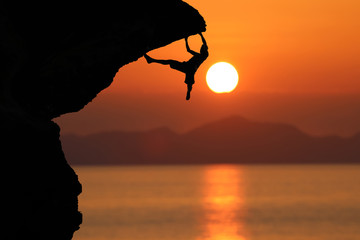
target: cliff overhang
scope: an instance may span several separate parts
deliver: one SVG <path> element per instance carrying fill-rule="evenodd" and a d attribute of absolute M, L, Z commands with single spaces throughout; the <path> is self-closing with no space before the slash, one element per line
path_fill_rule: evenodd
<path fill-rule="evenodd" d="M 1 180 L 2 194 L 5 201 L 3 216 L 6 220 L 3 227 L 1 239 L 71 239 L 83 219 L 78 209 L 77 197 L 81 192 L 81 187 L 76 174 L 66 161 L 59 138 L 60 128 L 51 120 L 66 113 L 78 111 L 95 98 L 97 94 L 110 85 L 119 68 L 140 58 L 148 51 L 164 46 L 180 39 L 206 30 L 206 23 L 197 10 L 181 0 L 123 1 L 112 2 L 96 1 L 85 2 L 65 1 L 20 1 L 5 0 L 0 3 L 0 125 L 2 148 L 2 169 Z"/>

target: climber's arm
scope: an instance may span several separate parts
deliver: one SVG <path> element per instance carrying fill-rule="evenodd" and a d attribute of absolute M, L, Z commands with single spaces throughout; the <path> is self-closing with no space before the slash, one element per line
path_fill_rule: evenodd
<path fill-rule="evenodd" d="M 186 46 L 187 51 L 193 55 L 197 55 L 200 54 L 190 49 L 188 42 L 188 38 L 187 37 L 185 38 Z"/>
<path fill-rule="evenodd" d="M 202 41 L 205 46 L 207 46 L 206 40 L 205 39 L 201 32 L 199 34 L 201 37 Z"/>

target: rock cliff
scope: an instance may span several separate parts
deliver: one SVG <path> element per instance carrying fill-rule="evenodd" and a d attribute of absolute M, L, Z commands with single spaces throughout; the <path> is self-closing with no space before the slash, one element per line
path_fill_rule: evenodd
<path fill-rule="evenodd" d="M 81 223 L 82 217 L 78 210 L 77 196 L 81 193 L 81 187 L 76 174 L 68 164 L 63 153 L 59 136 L 60 129 L 51 119 L 66 113 L 78 111 L 95 98 L 98 93 L 110 85 L 119 68 L 138 59 L 146 52 L 199 32 L 205 31 L 205 22 L 197 10 L 181 0 L 123 1 L 114 2 L 94 1 L 80 3 L 72 1 L 25 2 L 5 0 L 0 5 L 0 121 L 2 160 L 1 186 L 4 205 L 1 239 L 70 239 Z"/>

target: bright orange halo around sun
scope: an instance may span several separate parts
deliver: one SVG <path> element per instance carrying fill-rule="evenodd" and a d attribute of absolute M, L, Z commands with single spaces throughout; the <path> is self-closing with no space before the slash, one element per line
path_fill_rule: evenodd
<path fill-rule="evenodd" d="M 206 79 L 207 84 L 210 89 L 214 92 L 219 93 L 228 93 L 234 90 L 236 87 L 238 83 L 238 74 L 234 66 L 226 62 L 218 62 L 211 66 L 207 72 Z"/>

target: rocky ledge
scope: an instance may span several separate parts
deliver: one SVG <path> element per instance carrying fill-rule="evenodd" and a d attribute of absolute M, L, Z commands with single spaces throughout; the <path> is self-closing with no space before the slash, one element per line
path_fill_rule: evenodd
<path fill-rule="evenodd" d="M 116 73 L 124 65 L 135 61 L 145 53 L 190 35 L 205 31 L 205 22 L 197 10 L 181 0 L 123 1 L 112 2 L 94 1 L 80 3 L 72 1 L 25 2 L 5 0 L 0 4 L 0 119 L 2 166 L 1 183 L 4 205 L 1 239 L 71 239 L 74 233 L 79 227 L 82 221 L 82 216 L 78 209 L 77 197 L 81 192 L 81 187 L 76 174 L 66 161 L 59 138 L 60 129 L 51 119 L 66 113 L 78 111 L 95 98 L 97 94 L 111 84 Z"/>

